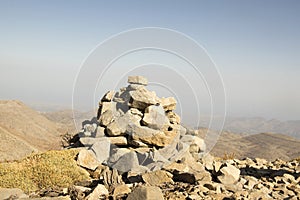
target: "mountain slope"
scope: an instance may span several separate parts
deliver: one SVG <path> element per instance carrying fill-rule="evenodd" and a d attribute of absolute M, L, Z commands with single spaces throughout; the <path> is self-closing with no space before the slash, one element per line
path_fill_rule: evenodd
<path fill-rule="evenodd" d="M 221 136 L 212 150 L 212 154 L 220 157 L 226 154 L 234 154 L 236 158 L 243 158 L 247 157 L 252 158 L 263 158 L 269 160 L 274 160 L 278 158 L 284 160 L 290 160 L 296 158 L 300 156 L 300 140 L 281 134 L 267 133 L 263 133 L 245 136 L 241 135 L 237 137 L 238 134 L 227 132 L 225 134 L 221 134 Z"/>
<path fill-rule="evenodd" d="M 28 107 L 23 103 L 19 101 L 15 100 L 0 100 L 0 131 L 1 143 L 0 160 L 5 160 L 18 159 L 25 155 L 34 151 L 40 150 L 41 151 L 51 149 L 60 149 L 60 137 L 61 133 L 58 126 L 37 112 Z"/>

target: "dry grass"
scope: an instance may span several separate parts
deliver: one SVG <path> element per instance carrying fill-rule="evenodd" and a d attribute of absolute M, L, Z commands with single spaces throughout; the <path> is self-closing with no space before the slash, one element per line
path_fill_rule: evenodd
<path fill-rule="evenodd" d="M 233 153 L 229 153 L 225 152 L 223 156 L 218 159 L 223 160 L 232 160 L 236 158 L 237 157 L 236 154 L 232 152 Z"/>
<path fill-rule="evenodd" d="M 89 179 L 89 175 L 86 171 L 81 168 L 77 166 L 75 159 L 76 155 L 78 154 L 78 150 L 73 149 L 71 150 L 53 151 L 49 151 L 44 153 L 36 154 L 31 155 L 21 160 L 7 163 L 0 163 L 0 187 L 11 188 L 19 188 L 26 192 L 30 192 L 45 188 L 62 187 L 67 187 L 71 185 L 75 182 Z"/>

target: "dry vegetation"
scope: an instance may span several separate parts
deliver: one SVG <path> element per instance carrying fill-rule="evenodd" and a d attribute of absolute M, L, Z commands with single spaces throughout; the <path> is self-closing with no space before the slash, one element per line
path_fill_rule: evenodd
<path fill-rule="evenodd" d="M 9 188 L 19 188 L 26 192 L 30 192 L 45 188 L 62 187 L 68 187 L 75 182 L 89 179 L 88 173 L 84 170 L 77 166 L 75 159 L 76 155 L 78 154 L 78 150 L 74 150 L 53 151 L 49 151 L 44 153 L 36 154 L 31 155 L 19 161 L 10 162 L 4 163 L 0 163 L 0 187 Z"/>

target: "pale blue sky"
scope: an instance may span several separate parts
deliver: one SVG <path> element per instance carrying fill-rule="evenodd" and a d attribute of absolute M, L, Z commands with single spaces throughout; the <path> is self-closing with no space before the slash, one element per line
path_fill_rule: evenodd
<path fill-rule="evenodd" d="M 299 91 L 300 75 L 300 1 L 294 0 L 234 1 L 230 0 L 216 1 L 120 1 L 29 1 L 0 0 L 0 79 L 1 99 L 20 99 L 27 103 L 37 103 L 70 106 L 73 82 L 82 61 L 97 44 L 114 34 L 133 28 L 144 27 L 161 27 L 173 29 L 187 34 L 204 46 L 217 65 L 223 77 L 227 93 L 228 116 L 260 116 L 269 118 L 288 119 L 300 119 L 300 95 Z"/>

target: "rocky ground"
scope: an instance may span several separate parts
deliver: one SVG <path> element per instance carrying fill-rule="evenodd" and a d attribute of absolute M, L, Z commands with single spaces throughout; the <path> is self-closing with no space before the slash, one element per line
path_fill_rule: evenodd
<path fill-rule="evenodd" d="M 191 156 L 185 157 L 159 170 L 138 174 L 129 172 L 121 174 L 115 169 L 112 169 L 107 166 L 100 164 L 95 168 L 93 167 L 97 162 L 93 154 L 87 153 L 86 150 L 81 150 L 77 159 L 77 164 L 89 173 L 89 178 L 70 184 L 69 187 L 55 187 L 43 188 L 25 195 L 21 190 L 13 189 L 0 189 L 0 199 L 32 198 L 41 199 L 47 198 L 56 199 L 76 199 L 80 200 L 87 199 L 91 200 L 96 199 L 182 199 L 300 199 L 300 172 L 299 159 L 287 162 L 280 160 L 269 162 L 263 159 L 225 160 L 221 160 L 208 155 L 197 161 Z"/>
<path fill-rule="evenodd" d="M 154 200 L 165 199 L 300 199 L 300 172 L 299 159 L 288 161 L 276 160 L 271 162 L 263 159 L 222 159 L 211 156 L 206 150 L 206 145 L 203 139 L 199 137 L 196 131 L 188 129 L 180 123 L 180 117 L 175 113 L 176 101 L 173 97 L 163 98 L 157 97 L 155 93 L 147 90 L 147 79 L 139 76 L 130 76 L 128 80 L 129 85 L 116 92 L 112 91 L 107 92 L 99 103 L 98 116 L 90 120 L 83 121 L 83 130 L 74 137 L 66 140 L 66 145 L 71 150 L 65 150 L 60 153 L 43 154 L 27 158 L 23 162 L 10 164 L 5 168 L 4 164 L 0 165 L 0 169 L 5 169 L 13 164 L 17 168 L 23 167 L 17 172 L 4 170 L 0 172 L 0 187 L 14 187 L 12 174 L 17 173 L 18 185 L 26 194 L 17 189 L 0 189 L 0 199 L 35 198 L 44 198 L 89 200 L 100 199 Z M 30 182 L 35 177 L 35 181 L 31 182 L 32 188 L 28 188 L 25 182 Z M 76 171 L 81 177 L 73 176 Z M 42 181 L 36 177 L 44 177 Z M 55 156 L 58 160 L 53 163 Z"/>

